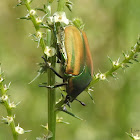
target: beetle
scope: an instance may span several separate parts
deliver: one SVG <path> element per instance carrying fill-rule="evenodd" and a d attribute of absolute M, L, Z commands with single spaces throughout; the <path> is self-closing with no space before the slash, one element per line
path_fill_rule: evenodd
<path fill-rule="evenodd" d="M 67 95 L 65 101 L 66 102 L 70 101 L 71 102 L 83 91 L 84 91 L 87 86 L 88 86 L 92 79 L 93 73 L 93 66 L 92 59 L 91 55 L 87 38 L 85 32 L 80 30 L 74 26 L 67 26 L 64 31 L 65 38 L 64 41 L 64 50 L 66 50 L 66 54 L 65 52 L 67 58 L 65 61 L 66 63 L 63 68 L 64 72 L 64 82 L 66 81 L 69 83 L 66 85 L 66 89 Z"/>
<path fill-rule="evenodd" d="M 80 93 L 86 89 L 86 88 L 90 83 L 92 79 L 93 73 L 93 64 L 89 46 L 87 37 L 84 31 L 80 30 L 76 27 L 73 25 L 69 25 L 64 28 L 64 39 L 60 39 L 62 43 L 57 46 L 59 46 L 58 53 L 58 58 L 60 59 L 61 63 L 61 71 L 63 75 L 64 76 L 62 76 L 56 72 L 53 68 L 50 67 L 53 72 L 58 76 L 63 79 L 63 83 L 58 85 L 52 86 L 44 86 L 50 88 L 54 88 L 65 85 L 67 94 L 65 99 L 64 102 L 65 104 L 69 104 L 69 102 L 73 102 Z M 81 102 L 80 102 L 81 104 L 83 103 Z"/>

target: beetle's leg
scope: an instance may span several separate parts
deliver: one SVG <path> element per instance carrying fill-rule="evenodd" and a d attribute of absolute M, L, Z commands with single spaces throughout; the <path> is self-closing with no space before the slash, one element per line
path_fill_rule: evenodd
<path fill-rule="evenodd" d="M 67 95 L 64 102 L 65 105 L 68 105 L 69 108 L 71 108 L 70 103 L 70 97 L 71 96 Z"/>
<path fill-rule="evenodd" d="M 74 100 L 78 101 L 82 106 L 86 106 L 87 105 L 83 102 L 77 99 Z"/>
<path fill-rule="evenodd" d="M 39 87 L 44 87 L 53 89 L 54 88 L 60 87 L 68 84 L 66 83 L 60 83 L 62 84 L 58 84 L 51 86 L 39 85 Z"/>
<path fill-rule="evenodd" d="M 48 68 L 50 68 L 59 78 L 63 79 L 63 78 L 60 74 L 55 71 L 53 67 L 52 68 L 46 60 L 46 58 L 42 57 L 46 64 Z"/>
<path fill-rule="evenodd" d="M 71 108 L 70 102 L 67 102 L 66 105 L 68 105 L 69 108 Z"/>
<path fill-rule="evenodd" d="M 64 105 L 64 109 L 66 109 L 66 104 L 70 109 L 71 107 L 70 102 L 68 100 Z"/>
<path fill-rule="evenodd" d="M 64 79 L 61 75 L 54 70 L 50 65 L 49 67 L 59 78 Z"/>

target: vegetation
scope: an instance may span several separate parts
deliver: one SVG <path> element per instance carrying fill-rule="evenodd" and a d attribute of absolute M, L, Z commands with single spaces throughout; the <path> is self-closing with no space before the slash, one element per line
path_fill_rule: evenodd
<path fill-rule="evenodd" d="M 0 126 L 0 139 L 12 139 L 12 133 L 15 140 L 18 139 L 45 139 L 49 138 L 51 140 L 58 139 L 64 139 L 68 140 L 73 139 L 87 140 L 109 139 L 128 140 L 128 136 L 133 139 L 140 139 L 136 135 L 140 129 L 139 126 L 139 93 L 140 75 L 138 70 L 140 66 L 135 64 L 131 65 L 134 61 L 138 62 L 139 58 L 137 58 L 139 50 L 140 38 L 136 39 L 140 31 L 139 25 L 140 21 L 139 14 L 140 16 L 139 8 L 140 2 L 138 1 L 126 0 L 114 2 L 110 0 L 106 2 L 101 0 L 87 1 L 73 1 L 74 7 L 70 1 L 59 0 L 57 6 L 55 5 L 57 2 L 51 0 L 38 2 L 34 0 L 33 2 L 27 0 L 23 1 L 19 1 L 18 5 L 24 5 L 17 8 L 10 8 L 16 3 L 4 1 L 0 4 L 4 7 L 1 10 L 1 19 L 2 23 L 1 27 L 0 56 L 0 61 L 4 70 L 6 70 L 6 79 L 12 82 L 10 89 L 7 93 L 9 86 L 5 86 L 3 71 L 0 71 L 0 84 L 1 94 L 0 117 L 2 118 L 2 122 L 6 123 L 10 126 L 12 131 L 5 125 L 2 123 Z M 49 23 L 57 22 L 57 18 L 53 22 L 50 17 L 55 13 L 56 18 L 65 11 L 69 21 L 76 17 L 81 17 L 85 24 L 84 30 L 86 31 L 89 41 L 93 58 L 95 76 L 94 74 L 93 80 L 90 85 L 86 90 L 88 92 L 92 90 L 89 88 L 94 86 L 94 92 L 90 93 L 93 97 L 95 103 L 94 105 L 86 93 L 85 91 L 77 98 L 86 103 L 86 107 L 82 107 L 78 102 L 73 102 L 72 105 L 71 115 L 59 111 L 57 118 L 54 110 L 55 108 L 55 102 L 60 100 L 62 89 L 48 90 L 38 87 L 39 83 L 47 82 L 48 85 L 53 85 L 57 80 L 58 84 L 61 80 L 55 76 L 50 70 L 47 70 L 47 74 L 42 72 L 40 67 L 38 73 L 39 77 L 37 79 L 30 83 L 35 76 L 38 68 L 35 63 L 39 63 L 41 67 L 43 61 L 41 57 L 44 53 L 49 56 L 53 67 L 55 66 L 55 57 L 51 57 L 51 54 L 47 54 L 46 46 L 50 46 L 55 39 L 55 38 L 50 31 Z M 79 116 L 84 121 L 79 121 L 70 115 Z M 28 20 L 33 22 L 21 20 L 20 21 L 14 20 L 18 17 Z M 62 22 L 67 25 L 67 19 L 62 17 Z M 111 68 L 109 61 L 107 61 L 107 55 L 112 64 Z M 59 65 L 56 64 L 56 70 L 59 71 Z M 55 126 L 55 117 L 59 123 Z M 124 70 L 118 72 L 119 67 Z M 124 57 L 120 56 L 123 50 Z M 112 75 L 115 79 L 107 77 Z M 31 42 L 30 38 L 36 41 L 35 42 Z M 13 110 L 13 105 L 18 108 Z M 53 25 L 51 28 L 56 29 Z M 24 134 L 24 135 L 17 136 L 19 134 Z M 56 128 L 56 136 L 54 134 Z M 45 3 L 44 8 L 42 3 Z M 30 32 L 29 39 L 27 38 Z M 14 104 L 11 100 L 14 100 Z M 12 103 L 12 109 L 10 106 Z M 26 15 L 22 17 L 21 15 Z M 130 66 L 127 70 L 126 68 Z"/>

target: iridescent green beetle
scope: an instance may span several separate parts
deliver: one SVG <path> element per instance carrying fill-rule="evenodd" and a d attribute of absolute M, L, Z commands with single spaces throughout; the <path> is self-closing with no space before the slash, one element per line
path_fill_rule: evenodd
<path fill-rule="evenodd" d="M 65 55 L 64 58 L 64 60 L 62 68 L 64 80 L 64 83 L 68 83 L 66 85 L 66 89 L 67 95 L 64 103 L 71 102 L 76 99 L 76 98 L 81 92 L 85 90 L 85 89 L 90 83 L 92 79 L 93 73 L 93 66 L 92 59 L 88 42 L 85 32 L 81 31 L 77 28 L 74 26 L 66 26 L 64 30 L 64 44 L 62 48 L 61 55 Z"/>
<path fill-rule="evenodd" d="M 56 72 L 53 68 L 49 66 L 50 69 L 58 76 L 63 79 L 63 83 L 61 84 L 56 85 L 52 86 L 41 86 L 44 87 L 51 88 L 55 88 L 66 85 L 66 89 L 67 95 L 64 101 L 64 103 L 69 105 L 69 102 L 73 102 L 80 93 L 86 89 L 86 88 L 90 83 L 92 79 L 93 73 L 93 64 L 89 46 L 87 38 L 85 32 L 82 31 L 77 28 L 77 27 L 71 25 L 65 27 L 61 33 L 61 30 L 57 37 L 60 39 L 58 44 L 58 51 L 57 56 L 59 59 L 61 63 L 61 73 L 63 74 L 62 76 Z M 79 102 L 83 105 L 84 105 L 81 101 Z M 61 35 L 62 32 L 62 37 Z"/>

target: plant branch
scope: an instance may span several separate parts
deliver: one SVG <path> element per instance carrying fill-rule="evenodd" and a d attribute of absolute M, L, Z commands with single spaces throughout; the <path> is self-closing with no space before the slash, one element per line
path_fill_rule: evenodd
<path fill-rule="evenodd" d="M 0 73 L 0 89 L 2 97 L 1 98 L 0 102 L 3 103 L 7 111 L 8 116 L 7 117 L 7 118 L 2 119 L 6 121 L 5 123 L 9 124 L 11 128 L 13 137 L 14 140 L 18 140 L 18 135 L 16 131 L 15 132 L 15 127 L 14 116 L 12 112 L 12 109 L 9 104 L 8 95 L 6 95 L 6 93 L 8 89 L 7 87 L 3 85 L 3 81 L 5 80 L 3 80 L 1 72 Z"/>
<path fill-rule="evenodd" d="M 109 61 L 110 60 L 112 64 L 112 68 L 106 72 L 102 74 L 103 73 L 99 73 L 94 76 L 93 79 L 88 87 L 90 87 L 94 85 L 96 83 L 102 80 L 106 80 L 107 77 L 111 76 L 115 78 L 114 72 L 120 68 L 125 68 L 129 67 L 128 64 L 132 64 L 131 60 L 133 60 L 137 62 L 138 62 L 137 57 L 137 53 L 140 52 L 140 37 L 139 37 L 137 42 L 134 46 L 134 47 L 131 48 L 131 52 L 128 54 L 124 54 L 123 52 L 123 54 L 125 58 L 122 62 L 119 62 L 119 58 L 117 61 L 112 61 L 109 57 Z"/>

